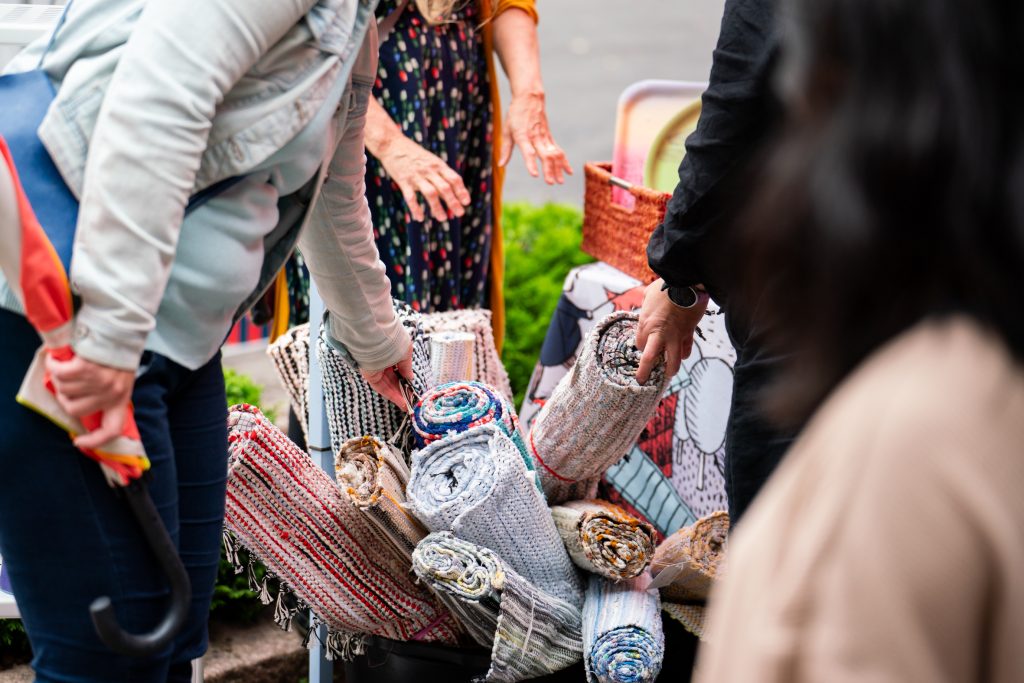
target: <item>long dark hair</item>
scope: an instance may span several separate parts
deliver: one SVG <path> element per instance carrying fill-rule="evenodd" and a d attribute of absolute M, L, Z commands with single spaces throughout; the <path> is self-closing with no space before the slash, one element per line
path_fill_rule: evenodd
<path fill-rule="evenodd" d="M 769 404 L 775 415 L 801 420 L 845 374 L 880 344 L 927 317 L 955 312 L 966 312 L 998 335 L 1019 360 L 1024 358 L 1024 3 L 1018 0 L 784 0 L 780 14 L 782 50 L 776 88 L 786 107 L 786 124 L 760 175 L 760 190 L 742 219 L 745 300 L 758 302 L 758 315 L 767 315 L 781 345 L 796 349 L 795 364 L 771 394 Z"/>

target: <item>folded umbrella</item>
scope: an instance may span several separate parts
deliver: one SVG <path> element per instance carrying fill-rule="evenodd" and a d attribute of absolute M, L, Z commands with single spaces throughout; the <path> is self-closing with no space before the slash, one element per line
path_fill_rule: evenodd
<path fill-rule="evenodd" d="M 17 396 L 17 401 L 47 418 L 74 437 L 97 428 L 102 424 L 102 412 L 76 419 L 63 410 L 57 401 L 55 387 L 44 366 L 47 355 L 66 362 L 75 356 L 70 344 L 74 312 L 67 273 L 70 250 L 59 256 L 49 235 L 60 233 L 62 243 L 69 243 L 68 234 L 73 234 L 76 214 L 47 211 L 48 225 L 41 225 L 32 207 L 51 201 L 54 192 L 61 194 L 61 201 L 75 207 L 74 200 L 54 169 L 52 182 L 35 183 L 36 192 L 28 192 L 21 186 L 16 168 L 20 155 L 22 167 L 51 163 L 36 139 L 23 139 L 17 154 L 0 138 L 3 167 L 14 194 L 19 221 L 0 221 L 1 267 L 27 318 L 43 339 L 43 346 L 34 358 Z M 98 449 L 79 449 L 88 457 L 98 462 L 108 483 L 122 491 L 131 509 L 141 526 L 148 544 L 167 574 L 172 590 L 170 609 L 157 627 L 149 634 L 135 635 L 124 632 L 118 624 L 109 597 L 98 597 L 89 608 L 101 641 L 118 652 L 143 656 L 160 651 L 170 642 L 186 618 L 191 597 L 191 587 L 187 573 L 145 487 L 140 478 L 149 465 L 130 406 L 122 433 Z"/>

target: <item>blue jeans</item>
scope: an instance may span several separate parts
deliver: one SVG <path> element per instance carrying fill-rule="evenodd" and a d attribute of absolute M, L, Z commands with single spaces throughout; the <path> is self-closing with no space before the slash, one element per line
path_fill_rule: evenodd
<path fill-rule="evenodd" d="M 32 647 L 37 681 L 141 683 L 190 680 L 190 660 L 201 656 L 207 648 L 207 620 L 218 565 L 226 486 L 226 399 L 219 355 L 198 370 L 191 371 L 157 354 L 145 353 L 133 395 L 136 419 L 152 468 L 146 476 L 149 491 L 191 577 L 193 597 L 189 619 L 173 644 L 155 658 L 133 658 L 117 655 L 102 645 L 94 631 L 87 609 L 93 598 L 110 595 L 121 625 L 131 633 L 151 630 L 164 612 L 169 589 L 160 567 L 152 556 L 126 503 L 105 482 L 96 463 L 79 454 L 63 431 L 15 402 L 15 395 L 40 340 L 24 318 L 0 309 L 0 548 Z"/>

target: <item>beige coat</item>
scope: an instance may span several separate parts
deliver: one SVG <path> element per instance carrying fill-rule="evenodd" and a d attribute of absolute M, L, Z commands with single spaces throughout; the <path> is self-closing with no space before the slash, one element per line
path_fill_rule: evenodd
<path fill-rule="evenodd" d="M 918 326 L 874 354 L 827 400 L 738 528 L 730 547 L 724 581 L 712 595 L 708 642 L 698 661 L 699 682 L 939 683 L 988 681 L 1007 683 L 1024 681 L 1024 370 L 997 341 L 963 318 Z"/>

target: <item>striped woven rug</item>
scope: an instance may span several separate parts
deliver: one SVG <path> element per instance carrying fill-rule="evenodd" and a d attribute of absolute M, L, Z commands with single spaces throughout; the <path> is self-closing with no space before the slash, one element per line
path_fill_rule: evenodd
<path fill-rule="evenodd" d="M 254 406 L 240 405 L 232 408 L 229 415 L 229 466 L 225 520 L 227 529 L 324 624 L 335 632 L 367 633 L 399 640 L 420 640 L 456 644 L 461 628 L 449 612 L 411 574 L 407 559 L 391 548 L 378 531 L 321 468 L 262 415 Z"/>
<path fill-rule="evenodd" d="M 654 554 L 654 530 L 649 524 L 629 515 L 620 507 L 606 501 L 594 499 L 568 502 L 551 508 L 551 513 L 559 533 L 574 563 L 580 568 L 613 580 L 632 578 L 639 575 L 647 568 Z"/>

